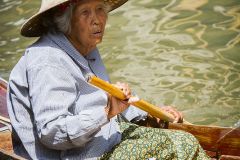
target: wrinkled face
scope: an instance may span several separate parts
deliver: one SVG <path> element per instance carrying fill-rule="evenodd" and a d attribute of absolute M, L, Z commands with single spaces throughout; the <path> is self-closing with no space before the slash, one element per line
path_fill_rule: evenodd
<path fill-rule="evenodd" d="M 82 0 L 77 3 L 75 8 L 73 12 L 71 23 L 71 31 L 69 35 L 68 36 L 75 47 L 81 50 L 84 49 L 90 50 L 95 48 L 97 44 L 101 42 L 104 32 L 106 22 L 107 18 L 107 9 L 103 1 L 101 0 Z"/>

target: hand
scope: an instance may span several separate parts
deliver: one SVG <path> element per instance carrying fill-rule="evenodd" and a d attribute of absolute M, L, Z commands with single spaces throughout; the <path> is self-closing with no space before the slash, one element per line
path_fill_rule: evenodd
<path fill-rule="evenodd" d="M 131 91 L 128 85 L 128 84 L 117 82 L 114 86 L 118 88 L 123 91 L 124 95 L 126 96 L 126 100 L 121 100 L 117 98 L 110 95 L 108 95 L 108 104 L 106 108 L 105 109 L 105 110 L 107 114 L 108 119 L 109 119 L 122 112 L 129 107 L 130 103 L 134 102 L 133 101 L 133 98 L 131 98 Z"/>
<path fill-rule="evenodd" d="M 172 116 L 173 114 L 174 120 L 173 124 L 174 123 L 182 123 L 183 121 L 183 117 L 182 113 L 178 111 L 174 108 L 170 106 L 165 106 L 160 108 L 167 112 L 171 114 Z"/>
<path fill-rule="evenodd" d="M 158 128 L 167 128 L 167 124 L 162 120 L 158 118 L 154 117 L 149 114 L 148 113 L 147 120 L 145 123 L 143 123 L 144 126 Z M 182 113 L 177 111 L 177 110 L 170 106 L 165 106 L 160 108 L 166 112 L 171 113 L 169 114 L 173 115 L 174 119 L 175 119 L 173 123 L 181 123 L 183 122 L 183 118 Z"/>

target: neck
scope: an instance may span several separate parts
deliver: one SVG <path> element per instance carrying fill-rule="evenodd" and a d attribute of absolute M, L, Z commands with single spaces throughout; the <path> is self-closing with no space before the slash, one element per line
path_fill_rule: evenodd
<path fill-rule="evenodd" d="M 70 42 L 71 42 L 74 47 L 79 53 L 80 54 L 85 57 L 86 56 L 93 50 L 95 49 L 95 45 L 94 47 L 89 45 L 90 46 L 86 46 L 79 44 L 75 43 L 74 39 L 73 41 L 71 37 L 67 35 L 66 37 L 67 37 Z"/>

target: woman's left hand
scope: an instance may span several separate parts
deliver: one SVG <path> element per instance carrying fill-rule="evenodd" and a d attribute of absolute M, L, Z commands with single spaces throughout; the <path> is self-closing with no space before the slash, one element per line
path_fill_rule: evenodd
<path fill-rule="evenodd" d="M 173 114 L 174 119 L 173 123 L 182 123 L 183 121 L 183 116 L 181 112 L 177 111 L 174 107 L 170 106 L 164 106 L 162 107 L 161 108 L 161 109 L 171 114 L 172 116 Z"/>

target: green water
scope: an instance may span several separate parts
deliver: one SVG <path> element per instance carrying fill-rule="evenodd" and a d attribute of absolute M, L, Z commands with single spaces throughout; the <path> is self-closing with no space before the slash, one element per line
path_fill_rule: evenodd
<path fill-rule="evenodd" d="M 240 6 L 240 0 L 143 0 L 131 0 L 122 7 L 110 14 L 103 43 L 99 47 L 108 71 L 113 82 L 119 81 L 128 82 L 135 92 L 142 98 L 156 104 L 175 105 L 184 115 L 187 120 L 196 124 L 210 124 L 224 126 L 232 126 L 240 120 Z M 11 70 L 23 53 L 26 46 L 32 43 L 36 39 L 30 39 L 24 38 L 19 35 L 19 30 L 24 20 L 36 12 L 40 1 L 26 0 L 1 0 L 0 5 L 0 76 L 7 79 Z"/>

